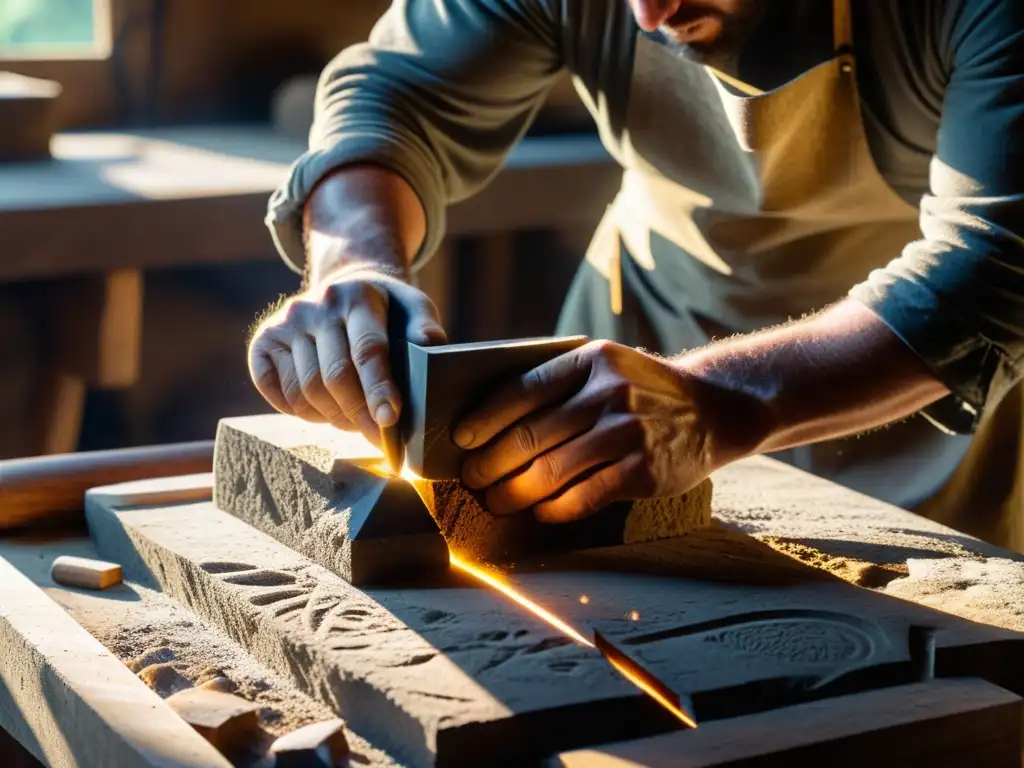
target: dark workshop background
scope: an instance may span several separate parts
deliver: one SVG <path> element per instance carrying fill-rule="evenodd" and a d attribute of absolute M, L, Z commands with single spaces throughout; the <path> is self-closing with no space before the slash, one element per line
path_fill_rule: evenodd
<path fill-rule="evenodd" d="M 341 48 L 364 38 L 388 4 L 382 0 L 118 0 L 95 0 L 33 0 L 4 0 L 0 5 L 0 69 L 58 81 L 64 86 L 60 115 L 65 129 L 106 129 L 271 120 L 273 94 L 292 77 L 316 74 Z M 297 289 L 297 278 L 280 263 L 262 259 L 248 263 L 199 268 L 183 267 L 145 272 L 141 379 L 127 390 L 88 391 L 79 450 L 212 438 L 218 418 L 268 410 L 247 379 L 244 350 L 245 333 L 254 318 L 272 299 Z M 497 318 L 487 291 L 488 256 L 472 238 L 451 244 L 456 280 L 451 297 L 449 331 L 455 340 L 541 335 L 552 331 L 563 294 L 591 236 L 592 224 L 566 232 L 531 230 L 506 235 L 514 258 L 508 300 Z M 35 383 L 33 373 L 48 354 L 46 337 L 39 333 L 39 281 L 0 285 L 0 352 L 8 370 L 0 401 L 11 411 L 0 416 L 5 425 L 0 454 L 23 455 L 24 406 Z M 76 60 L 24 54 L 32 40 L 75 41 L 90 32 L 90 12 L 108 13 L 112 44 L 109 57 Z M 555 92 L 532 133 L 586 133 L 593 128 L 567 80 Z"/>

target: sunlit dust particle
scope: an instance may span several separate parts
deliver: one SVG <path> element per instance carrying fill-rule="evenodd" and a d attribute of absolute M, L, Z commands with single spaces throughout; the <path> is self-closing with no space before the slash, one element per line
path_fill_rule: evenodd
<path fill-rule="evenodd" d="M 590 600 L 590 598 L 586 595 L 581 595 L 579 598 L 579 602 L 584 605 L 585 605 L 589 604 Z"/>
<path fill-rule="evenodd" d="M 640 615 L 638 611 L 634 610 L 629 613 L 629 619 L 632 621 L 640 621 Z"/>

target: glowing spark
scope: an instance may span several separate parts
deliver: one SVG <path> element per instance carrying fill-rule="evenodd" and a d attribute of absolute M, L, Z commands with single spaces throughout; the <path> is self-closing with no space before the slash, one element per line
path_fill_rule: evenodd
<path fill-rule="evenodd" d="M 590 598 L 586 595 L 581 595 L 579 598 L 579 602 L 584 605 L 589 604 L 590 600 Z"/>
<path fill-rule="evenodd" d="M 524 607 L 581 645 L 588 647 L 594 647 L 594 643 L 586 638 L 564 621 L 520 593 L 513 587 L 504 582 L 494 574 L 473 565 L 450 553 L 450 561 L 452 565 L 469 574 L 505 595 L 518 604 Z"/>
<path fill-rule="evenodd" d="M 639 621 L 640 615 L 638 611 L 632 610 L 629 615 L 629 619 L 632 621 Z"/>
<path fill-rule="evenodd" d="M 612 656 L 605 655 L 606 660 L 626 679 L 635 685 L 669 711 L 686 725 L 692 728 L 696 728 L 697 724 L 690 716 L 632 670 Z"/>

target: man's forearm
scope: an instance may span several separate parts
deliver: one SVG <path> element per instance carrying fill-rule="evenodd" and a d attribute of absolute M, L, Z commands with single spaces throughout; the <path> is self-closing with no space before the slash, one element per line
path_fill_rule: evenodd
<path fill-rule="evenodd" d="M 381 166 L 360 165 L 343 168 L 326 177 L 313 191 L 305 207 L 304 227 L 307 241 L 307 281 L 310 286 L 318 285 L 339 269 L 354 262 L 367 262 L 391 269 L 405 270 L 422 246 L 426 228 L 423 206 L 413 189 L 401 176 Z"/>
<path fill-rule="evenodd" d="M 906 417 L 949 394 L 947 388 L 885 324 L 861 304 L 847 300 L 810 319 L 750 335 L 733 338 L 678 357 L 678 367 L 699 379 L 715 423 L 711 434 L 718 434 L 716 450 L 718 466 L 748 455 L 779 450 L 865 431 Z"/>

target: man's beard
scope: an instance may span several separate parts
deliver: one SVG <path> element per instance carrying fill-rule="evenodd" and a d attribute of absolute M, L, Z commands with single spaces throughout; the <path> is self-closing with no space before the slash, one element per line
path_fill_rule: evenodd
<path fill-rule="evenodd" d="M 684 4 L 669 23 L 649 36 L 663 45 L 675 55 L 683 59 L 713 66 L 724 71 L 731 69 L 738 55 L 763 16 L 767 0 L 741 0 L 740 7 L 734 14 L 724 14 L 713 10 Z M 713 16 L 721 26 L 721 31 L 714 39 L 704 42 L 682 42 L 673 33 L 673 27 L 681 28 L 689 21 L 693 21 L 705 16 Z"/>

